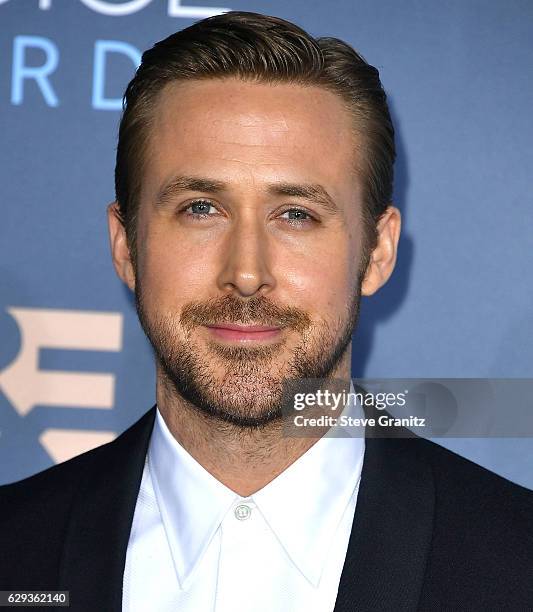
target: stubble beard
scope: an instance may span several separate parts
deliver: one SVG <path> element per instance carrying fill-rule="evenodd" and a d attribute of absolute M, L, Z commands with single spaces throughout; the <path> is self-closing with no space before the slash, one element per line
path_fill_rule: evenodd
<path fill-rule="evenodd" d="M 359 279 L 356 285 L 352 302 L 332 324 L 324 320 L 314 323 L 304 311 L 291 307 L 278 307 L 263 296 L 253 297 L 244 301 L 230 294 L 205 302 L 189 302 L 180 314 L 148 313 L 139 277 L 135 287 L 135 303 L 140 322 L 151 344 L 164 377 L 164 384 L 171 393 L 177 394 L 204 416 L 242 430 L 252 430 L 281 422 L 283 400 L 287 382 L 292 380 L 329 378 L 334 373 L 347 350 L 358 320 L 361 294 Z M 286 342 L 285 338 L 275 344 L 259 346 L 232 346 L 210 341 L 204 346 L 193 339 L 193 332 L 200 325 L 222 323 L 281 325 L 300 335 L 300 340 L 287 357 L 282 357 Z"/>

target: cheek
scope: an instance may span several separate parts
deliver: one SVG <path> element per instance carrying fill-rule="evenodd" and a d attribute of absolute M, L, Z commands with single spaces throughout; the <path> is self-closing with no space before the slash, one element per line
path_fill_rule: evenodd
<path fill-rule="evenodd" d="M 277 261 L 277 269 L 282 272 L 283 282 L 280 287 L 285 287 L 286 291 L 282 291 L 283 295 L 283 301 L 288 304 L 292 303 L 305 310 L 313 316 L 321 319 L 332 320 L 345 311 L 347 304 L 351 304 L 356 270 L 357 260 L 351 257 L 352 249 L 349 244 L 340 240 L 330 241 L 336 246 L 324 245 L 320 248 L 314 248 L 298 255 L 290 254 Z"/>
<path fill-rule="evenodd" d="M 148 227 L 143 242 L 143 248 L 140 256 L 143 291 L 147 302 L 155 303 L 160 310 L 162 305 L 167 305 L 175 308 L 188 302 L 199 299 L 204 295 L 206 286 L 213 283 L 214 265 L 215 259 L 214 254 L 209 252 L 207 245 L 199 246 L 193 246 L 185 240 L 176 237 L 176 233 L 154 225 Z"/>

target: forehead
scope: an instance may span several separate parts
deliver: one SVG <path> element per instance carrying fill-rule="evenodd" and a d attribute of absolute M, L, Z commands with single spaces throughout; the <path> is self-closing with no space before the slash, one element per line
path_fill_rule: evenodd
<path fill-rule="evenodd" d="M 264 181 L 273 182 L 277 180 L 304 180 L 329 184 L 331 188 L 353 181 L 353 170 L 357 161 L 357 138 L 354 133 L 353 118 L 339 96 L 321 87 L 282 83 L 271 84 L 245 81 L 235 78 L 226 78 L 169 83 L 158 96 L 154 106 L 148 141 L 143 191 L 156 188 L 177 173 L 190 174 L 198 173 L 229 182 L 236 181 L 241 185 Z"/>

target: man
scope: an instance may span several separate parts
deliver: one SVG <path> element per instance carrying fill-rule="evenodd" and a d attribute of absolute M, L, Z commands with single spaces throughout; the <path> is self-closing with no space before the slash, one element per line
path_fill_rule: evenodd
<path fill-rule="evenodd" d="M 371 295 L 387 281 L 395 266 L 401 214 L 391 203 L 395 137 L 378 71 L 338 39 L 314 39 L 297 27 L 274 17 L 234 12 L 203 21 L 160 42 L 144 54 L 142 64 L 126 92 L 117 153 L 116 202 L 107 208 L 113 263 L 120 278 L 134 291 L 139 319 L 153 347 L 157 366 L 156 406 L 116 441 L 1 490 L 1 589 L 69 589 L 72 610 L 286 611 L 533 610 L 532 493 L 422 439 L 379 439 L 283 436 L 280 406 L 285 382 L 296 379 L 346 379 L 350 377 L 351 343 L 361 296 Z"/>

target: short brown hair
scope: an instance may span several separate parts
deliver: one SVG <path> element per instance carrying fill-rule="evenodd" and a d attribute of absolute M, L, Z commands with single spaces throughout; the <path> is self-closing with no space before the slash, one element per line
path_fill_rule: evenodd
<path fill-rule="evenodd" d="M 369 64 L 348 44 L 336 38 L 325 37 L 316 39 L 297 26 L 280 18 L 248 12 L 233 11 L 205 19 L 160 41 L 142 55 L 142 61 L 124 95 L 116 159 L 115 186 L 120 218 L 125 228 L 132 261 L 135 267 L 137 258 L 137 229 L 138 197 L 143 171 L 142 153 L 146 146 L 155 98 L 167 83 L 180 80 L 231 77 L 270 83 L 285 82 L 323 87 L 340 96 L 356 119 L 358 133 L 363 139 L 364 160 L 360 173 L 363 185 L 364 269 L 377 238 L 376 223 L 392 199 L 393 167 L 395 156 L 394 130 L 378 70 Z"/>

